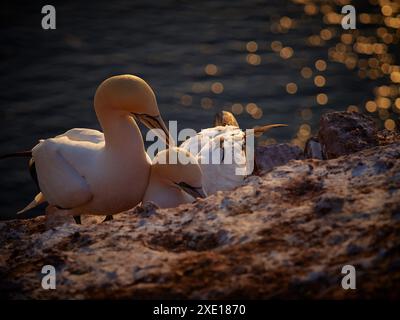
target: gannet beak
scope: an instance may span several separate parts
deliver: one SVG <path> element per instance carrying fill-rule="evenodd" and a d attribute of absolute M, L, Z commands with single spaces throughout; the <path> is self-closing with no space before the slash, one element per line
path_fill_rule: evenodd
<path fill-rule="evenodd" d="M 151 130 L 152 129 L 160 129 L 162 130 L 164 134 L 158 136 L 165 142 L 167 146 L 169 146 L 174 143 L 173 139 L 170 137 L 168 129 L 160 115 L 156 116 L 153 116 L 146 114 L 131 113 L 137 119 L 141 121 L 145 126 Z"/>
<path fill-rule="evenodd" d="M 253 129 L 256 136 L 260 136 L 261 135 L 267 131 L 273 128 L 280 127 L 286 127 L 289 125 L 283 124 L 270 124 L 272 125 L 258 126 L 254 127 Z"/>
<path fill-rule="evenodd" d="M 194 187 L 184 182 L 179 182 L 181 183 L 176 183 L 177 186 L 190 195 L 195 198 L 206 198 L 207 196 L 203 190 L 203 188 L 201 187 Z"/>

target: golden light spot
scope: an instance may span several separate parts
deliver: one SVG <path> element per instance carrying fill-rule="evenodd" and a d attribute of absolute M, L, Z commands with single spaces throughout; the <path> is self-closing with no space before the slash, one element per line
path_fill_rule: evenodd
<path fill-rule="evenodd" d="M 391 100 L 389 98 L 383 97 L 379 97 L 376 99 L 376 103 L 378 107 L 384 109 L 388 109 L 391 105 Z"/>
<path fill-rule="evenodd" d="M 324 40 L 329 40 L 331 39 L 333 35 L 332 31 L 331 31 L 328 29 L 324 29 L 320 31 L 320 37 Z"/>
<path fill-rule="evenodd" d="M 389 74 L 391 70 L 391 66 L 387 63 L 385 63 L 381 65 L 381 69 L 384 74 Z"/>
<path fill-rule="evenodd" d="M 246 106 L 246 112 L 250 114 L 250 115 L 254 115 L 257 111 L 258 107 L 255 103 L 248 103 Z"/>
<path fill-rule="evenodd" d="M 396 97 L 398 94 L 398 88 L 400 93 L 400 87 L 399 87 L 395 85 L 391 85 L 390 88 L 390 96 L 392 97 Z"/>
<path fill-rule="evenodd" d="M 312 46 L 320 46 L 324 43 L 322 39 L 317 35 L 313 35 L 309 37 L 308 38 L 308 43 Z"/>
<path fill-rule="evenodd" d="M 391 16 L 393 12 L 392 8 L 390 8 L 392 7 L 388 5 L 384 5 L 381 9 L 382 14 L 386 16 Z"/>
<path fill-rule="evenodd" d="M 218 71 L 218 67 L 214 64 L 208 64 L 205 68 L 205 73 L 208 75 L 216 75 Z"/>
<path fill-rule="evenodd" d="M 383 37 L 386 33 L 387 35 L 387 29 L 384 27 L 379 27 L 376 32 L 379 37 Z"/>
<path fill-rule="evenodd" d="M 317 75 L 314 79 L 314 84 L 318 87 L 322 87 L 326 84 L 326 80 L 323 76 L 319 75 Z"/>
<path fill-rule="evenodd" d="M 396 125 L 395 121 L 391 119 L 387 119 L 386 121 L 385 119 L 384 125 L 386 129 L 391 131 L 395 129 Z"/>
<path fill-rule="evenodd" d="M 354 69 L 357 65 L 357 59 L 355 57 L 351 56 L 349 57 L 347 57 L 344 62 L 346 67 L 349 69 Z"/>
<path fill-rule="evenodd" d="M 350 105 L 349 107 L 348 105 L 347 111 L 350 112 L 359 112 L 359 111 L 358 107 L 354 105 Z"/>
<path fill-rule="evenodd" d="M 384 36 L 383 34 L 382 40 L 385 42 L 383 43 L 390 44 L 394 42 L 394 38 L 392 34 L 388 33 L 387 32 Z"/>
<path fill-rule="evenodd" d="M 311 68 L 307 67 L 303 67 L 301 70 L 301 74 L 303 78 L 308 79 L 312 77 L 312 73 L 313 73 Z"/>
<path fill-rule="evenodd" d="M 318 7 L 311 3 L 307 3 L 309 4 L 306 4 L 304 8 L 304 12 L 308 15 L 316 15 L 318 12 Z"/>
<path fill-rule="evenodd" d="M 331 24 L 340 24 L 342 19 L 342 15 L 335 12 L 330 12 L 325 15 L 324 15 L 323 19 L 324 23 Z"/>
<path fill-rule="evenodd" d="M 390 96 L 391 92 L 391 88 L 388 86 L 382 86 L 378 87 L 376 91 L 378 95 L 383 96 L 385 97 Z"/>
<path fill-rule="evenodd" d="M 282 48 L 282 43 L 279 41 L 273 41 L 271 44 L 271 49 L 276 52 L 279 52 Z"/>
<path fill-rule="evenodd" d="M 352 43 L 353 42 L 353 38 L 352 34 L 342 34 L 341 36 L 341 40 L 344 44 L 348 45 Z"/>
<path fill-rule="evenodd" d="M 360 22 L 364 24 L 368 24 L 371 23 L 371 16 L 369 14 L 365 13 L 361 13 L 359 16 L 359 18 Z"/>
<path fill-rule="evenodd" d="M 400 98 L 397 98 L 394 103 L 395 106 L 398 111 L 400 111 Z"/>
<path fill-rule="evenodd" d="M 392 81 L 396 83 L 400 83 L 400 72 L 396 71 L 395 71 L 391 73 L 390 77 Z"/>
<path fill-rule="evenodd" d="M 288 59 L 292 57 L 293 55 L 293 49 L 290 47 L 284 47 L 280 52 L 280 54 L 281 58 L 286 59 Z"/>
<path fill-rule="evenodd" d="M 255 54 L 248 54 L 246 58 L 247 62 L 252 65 L 259 65 L 261 62 L 261 57 L 259 55 Z"/>
<path fill-rule="evenodd" d="M 280 24 L 283 28 L 290 29 L 292 27 L 293 23 L 292 19 L 286 16 L 285 16 L 280 19 Z"/>
<path fill-rule="evenodd" d="M 253 118 L 255 119 L 259 119 L 263 116 L 263 112 L 261 108 L 257 108 L 255 112 L 252 115 Z"/>
<path fill-rule="evenodd" d="M 252 52 L 252 53 L 257 51 L 258 49 L 258 45 L 255 41 L 251 41 L 247 43 L 246 46 L 247 51 Z"/>
<path fill-rule="evenodd" d="M 233 113 L 238 115 L 242 113 L 244 108 L 243 108 L 242 104 L 238 103 L 234 103 L 231 108 L 231 109 Z"/>
<path fill-rule="evenodd" d="M 377 104 L 373 101 L 368 101 L 365 105 L 366 110 L 371 113 L 376 111 L 377 109 Z"/>
<path fill-rule="evenodd" d="M 290 84 L 289 82 L 286 86 L 286 91 L 290 94 L 294 94 L 296 93 L 298 89 L 297 84 L 296 84 L 292 82 Z"/>
<path fill-rule="evenodd" d="M 223 84 L 219 82 L 214 82 L 216 83 L 213 83 L 211 87 L 211 91 L 216 94 L 221 94 L 223 92 L 224 88 Z"/>
<path fill-rule="evenodd" d="M 202 108 L 207 109 L 208 109 L 212 108 L 213 104 L 213 100 L 209 98 L 206 97 L 201 99 L 201 104 Z"/>
<path fill-rule="evenodd" d="M 192 103 L 192 97 L 189 95 L 183 95 L 180 100 L 182 105 L 185 106 L 190 106 Z"/>
<path fill-rule="evenodd" d="M 384 44 L 380 43 L 376 43 L 374 44 L 373 45 L 373 49 L 374 53 L 379 54 L 384 54 L 386 52 L 387 48 L 388 47 Z"/>
<path fill-rule="evenodd" d="M 328 102 L 328 96 L 326 94 L 322 93 L 321 93 L 317 95 L 316 98 L 317 103 L 321 105 L 326 105 Z"/>

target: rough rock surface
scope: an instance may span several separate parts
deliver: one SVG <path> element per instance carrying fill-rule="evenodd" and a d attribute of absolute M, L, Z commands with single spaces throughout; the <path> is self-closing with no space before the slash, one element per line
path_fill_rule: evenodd
<path fill-rule="evenodd" d="M 263 175 L 250 177 L 246 185 L 231 192 L 220 192 L 205 199 L 173 209 L 158 209 L 150 205 L 119 215 L 115 220 L 100 224 L 83 225 L 69 224 L 47 229 L 43 217 L 27 220 L 16 220 L 0 223 L 0 294 L 10 298 L 246 298 L 400 298 L 400 141 L 331 160 L 294 160 Z M 57 290 L 43 290 L 41 286 L 41 267 L 49 263 L 57 268 Z M 355 266 L 357 273 L 357 290 L 345 290 L 341 288 L 342 267 L 349 264 Z"/>
<path fill-rule="evenodd" d="M 378 133 L 374 120 L 366 115 L 356 112 L 330 112 L 321 116 L 320 123 L 320 128 L 318 134 L 318 139 L 322 146 L 323 152 L 326 159 L 330 159 L 360 151 L 364 149 L 373 147 L 378 145 L 379 141 L 377 133 Z"/>
<path fill-rule="evenodd" d="M 274 167 L 286 164 L 291 160 L 296 160 L 304 158 L 302 149 L 298 146 L 292 145 L 285 143 L 280 144 L 273 144 L 264 146 L 260 146 L 256 148 L 254 157 L 255 161 L 255 166 L 256 170 L 261 171 L 271 171 Z"/>

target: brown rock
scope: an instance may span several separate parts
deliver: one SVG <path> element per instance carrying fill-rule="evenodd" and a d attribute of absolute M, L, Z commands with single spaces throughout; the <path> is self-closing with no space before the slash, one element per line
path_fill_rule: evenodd
<path fill-rule="evenodd" d="M 272 145 L 261 146 L 257 147 L 255 151 L 255 167 L 258 171 L 262 171 L 266 172 L 272 170 L 274 167 L 286 164 L 291 160 L 303 158 L 303 151 L 298 146 L 287 144 L 270 144 Z"/>
<path fill-rule="evenodd" d="M 330 159 L 360 151 L 364 149 L 373 147 L 378 145 L 379 142 L 377 134 L 377 129 L 374 120 L 363 114 L 356 112 L 331 112 L 323 115 L 320 120 L 320 128 L 318 134 L 318 139 L 321 144 L 325 158 Z"/>
<path fill-rule="evenodd" d="M 327 161 L 309 160 L 296 160 L 274 169 L 265 175 L 248 177 L 246 185 L 231 192 L 221 192 L 196 202 L 171 209 L 160 209 L 151 205 L 124 213 L 105 223 L 86 225 L 67 224 L 46 230 L 43 217 L 27 220 L 0 222 L 0 292 L 8 298 L 38 298 L 42 299 L 81 298 L 245 298 L 400 298 L 400 162 L 400 141 Z M 40 269 L 47 264 L 55 266 L 57 273 L 57 290 L 42 290 Z M 348 264 L 353 265 L 357 272 L 357 290 L 343 290 L 340 284 L 342 279 L 341 268 Z"/>

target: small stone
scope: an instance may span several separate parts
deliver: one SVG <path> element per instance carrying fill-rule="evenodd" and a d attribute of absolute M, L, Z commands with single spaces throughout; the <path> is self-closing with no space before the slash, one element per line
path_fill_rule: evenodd
<path fill-rule="evenodd" d="M 311 137 L 306 143 L 304 153 L 306 158 L 323 160 L 323 157 L 322 147 L 321 144 L 319 142 L 317 137 Z"/>

